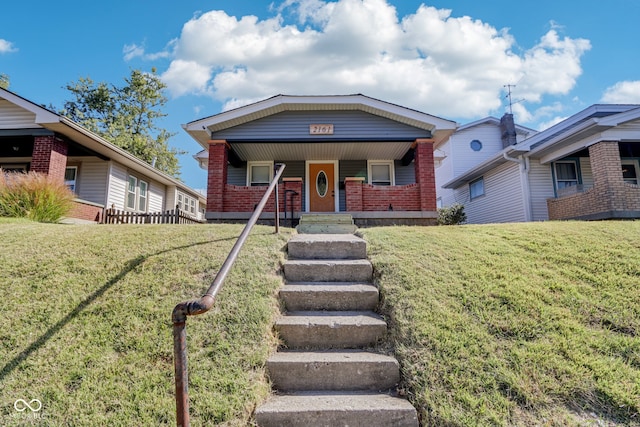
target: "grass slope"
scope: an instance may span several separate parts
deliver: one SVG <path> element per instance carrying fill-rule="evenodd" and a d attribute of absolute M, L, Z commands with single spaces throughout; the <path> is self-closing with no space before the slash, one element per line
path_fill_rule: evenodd
<path fill-rule="evenodd" d="M 3 307 L 2 326 L 0 330 L 0 425 L 154 426 L 175 424 L 171 311 L 178 302 L 200 296 L 208 287 L 241 231 L 238 225 L 196 226 L 146 225 L 142 226 L 68 226 L 1 220 L 0 297 Z M 278 310 L 276 291 L 280 284 L 277 274 L 287 231 L 278 236 L 273 234 L 273 227 L 257 227 L 253 230 L 212 311 L 188 320 L 188 344 L 192 425 L 247 425 L 255 403 L 269 394 L 269 386 L 264 376 L 264 361 L 275 345 L 270 326 Z M 42 410 L 37 413 L 15 411 L 14 404 L 18 399 L 42 401 Z"/>
<path fill-rule="evenodd" d="M 390 340 L 400 360 L 405 378 L 403 390 L 417 407 L 424 425 L 452 426 L 551 425 L 640 425 L 640 222 L 571 223 L 573 222 L 446 227 L 392 227 L 363 229 L 383 297 L 381 309 L 391 322 Z M 0 333 L 0 425 L 174 425 L 173 358 L 170 313 L 177 302 L 198 296 L 207 288 L 242 228 L 236 225 L 178 226 L 67 226 L 0 220 L 0 299 L 4 307 Z M 270 327 L 279 310 L 276 295 L 281 280 L 276 275 L 290 229 L 274 236 L 272 227 L 256 227 L 211 312 L 188 320 L 191 413 L 193 425 L 243 426 L 251 423 L 251 410 L 270 393 L 263 363 L 277 344 Z M 15 400 L 42 400 L 41 418 L 14 410 Z"/>
<path fill-rule="evenodd" d="M 406 378 L 405 390 L 418 409 L 424 425 L 451 426 L 505 425 L 640 425 L 640 222 L 551 222 L 544 223 L 418 228 L 403 227 L 366 229 L 361 232 L 369 242 L 369 249 L 383 297 L 382 309 L 391 320 L 391 338 Z"/>

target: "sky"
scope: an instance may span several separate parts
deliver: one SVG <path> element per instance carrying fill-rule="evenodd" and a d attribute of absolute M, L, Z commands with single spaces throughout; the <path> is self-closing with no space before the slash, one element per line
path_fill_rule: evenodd
<path fill-rule="evenodd" d="M 165 83 L 168 100 L 160 126 L 176 134 L 169 144 L 187 153 L 180 156 L 181 180 L 194 189 L 206 188 L 206 174 L 192 156 L 202 149 L 182 128 L 183 124 L 276 95 L 321 95 L 362 94 L 464 124 L 490 116 L 499 117 L 511 109 L 518 124 L 541 130 L 596 103 L 640 103 L 640 0 L 490 0 L 451 0 L 447 1 L 379 0 L 114 0 L 104 2 L 35 0 L 3 3 L 0 24 L 0 73 L 10 76 L 10 90 L 37 104 L 59 108 L 71 97 L 65 86 L 82 78 L 122 86 L 133 69 L 157 73 Z"/>

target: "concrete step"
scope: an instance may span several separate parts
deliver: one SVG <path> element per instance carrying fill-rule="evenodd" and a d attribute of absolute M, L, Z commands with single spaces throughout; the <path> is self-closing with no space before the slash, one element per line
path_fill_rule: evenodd
<path fill-rule="evenodd" d="M 378 426 L 409 427 L 419 427 L 416 410 L 407 400 L 386 394 L 359 393 L 309 392 L 286 395 L 279 395 L 273 396 L 264 404 L 257 409 L 255 415 L 256 422 L 259 427 L 372 427 Z"/>
<path fill-rule="evenodd" d="M 366 282 L 372 279 L 373 268 L 370 262 L 365 259 L 359 259 L 357 260 L 286 260 L 283 266 L 285 278 L 289 281 L 294 282 Z"/>
<path fill-rule="evenodd" d="M 279 293 L 280 298 L 284 303 L 287 310 L 296 311 L 330 310 L 335 311 L 358 310 L 372 310 L 377 306 L 379 299 L 379 293 L 377 287 L 369 283 L 349 282 L 289 282 L 282 287 Z"/>
<path fill-rule="evenodd" d="M 305 352 L 289 351 L 276 353 L 268 359 L 267 366 L 269 377 L 278 391 L 328 390 L 363 390 L 378 391 L 389 390 L 395 387 L 400 380 L 399 365 L 395 358 L 380 354 L 362 351 L 342 351 L 327 351 Z"/>
<path fill-rule="evenodd" d="M 296 228 L 297 232 L 303 234 L 353 234 L 357 229 L 350 214 L 336 214 L 304 214 L 301 216 L 299 224 Z"/>
<path fill-rule="evenodd" d="M 387 326 L 383 318 L 372 311 L 302 311 L 300 312 L 289 312 L 276 320 L 275 328 L 288 348 L 353 348 L 366 347 L 374 344 L 386 334 Z"/>
<path fill-rule="evenodd" d="M 304 223 L 308 224 L 315 223 L 323 223 L 346 224 L 353 224 L 353 219 L 351 214 L 341 213 L 307 213 L 301 215 L 300 219 L 300 223 Z"/>
<path fill-rule="evenodd" d="M 357 230 L 357 226 L 353 224 L 300 224 L 296 227 L 296 231 L 301 234 L 354 234 Z"/>
<path fill-rule="evenodd" d="M 288 242 L 288 255 L 290 259 L 364 259 L 367 257 L 366 250 L 366 243 L 363 239 L 351 234 L 298 234 L 291 237 Z"/>

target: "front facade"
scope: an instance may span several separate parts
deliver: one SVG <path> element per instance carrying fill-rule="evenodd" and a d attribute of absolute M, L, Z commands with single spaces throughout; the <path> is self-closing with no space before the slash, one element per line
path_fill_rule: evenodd
<path fill-rule="evenodd" d="M 386 223 L 433 223 L 437 217 L 433 163 L 433 145 L 450 137 L 456 123 L 361 95 L 335 96 L 288 96 L 280 95 L 257 103 L 189 123 L 182 127 L 205 148 L 196 157 L 208 171 L 208 182 L 206 218 L 211 221 L 247 219 L 264 193 L 264 186 L 270 182 L 277 164 L 286 164 L 280 187 L 280 208 L 283 216 L 296 218 L 303 212 L 320 213 L 349 212 L 360 225 Z M 274 207 L 272 202 L 265 210 L 273 213 Z"/>
<path fill-rule="evenodd" d="M 103 222 L 105 209 L 112 208 L 127 212 L 146 213 L 165 211 L 179 206 L 181 211 L 197 219 L 203 216 L 205 197 L 176 179 L 158 171 L 139 159 L 83 128 L 73 121 L 39 106 L 9 91 L 0 89 L 0 168 L 5 172 L 39 172 L 66 184 L 76 195 L 73 211 L 68 215 L 72 218 L 98 222 Z"/>
<path fill-rule="evenodd" d="M 464 205 L 470 223 L 529 221 L 572 219 L 594 220 L 620 218 L 640 218 L 640 189 L 638 178 L 640 171 L 640 105 L 593 105 L 558 124 L 538 133 L 532 133 L 525 138 L 498 150 L 487 159 L 473 166 L 460 169 L 452 178 L 439 181 L 442 190 L 454 195 L 453 200 Z"/>

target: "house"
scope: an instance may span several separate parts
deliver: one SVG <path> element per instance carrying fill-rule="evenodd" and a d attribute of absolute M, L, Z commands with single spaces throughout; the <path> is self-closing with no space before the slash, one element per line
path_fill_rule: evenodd
<path fill-rule="evenodd" d="M 64 181 L 76 196 L 70 218 L 99 222 L 103 221 L 105 209 L 113 207 L 120 210 L 144 213 L 170 210 L 180 205 L 182 211 L 196 218 L 202 217 L 205 204 L 205 197 L 178 180 L 155 169 L 148 164 L 68 119 L 19 96 L 12 92 L 0 88 L 0 168 L 4 171 L 34 171 L 44 173 L 57 180 Z"/>
<path fill-rule="evenodd" d="M 479 203 L 474 203 L 481 192 L 477 190 L 485 183 L 484 178 L 491 184 L 495 181 L 503 179 L 515 185 L 517 180 L 510 176 L 509 168 L 513 165 L 507 161 L 491 175 L 457 188 L 451 188 L 443 187 L 444 184 L 478 166 L 492 159 L 506 147 L 519 142 L 536 133 L 533 129 L 513 124 L 512 133 L 508 135 L 502 131 L 506 120 L 512 120 L 512 116 L 505 116 L 502 120 L 491 116 L 459 127 L 453 135 L 446 141 L 435 147 L 437 199 L 438 207 L 450 206 L 456 204 L 463 204 L 469 222 L 506 222 L 520 220 L 523 211 L 523 207 L 509 199 L 503 200 L 485 211 L 478 211 Z"/>
<path fill-rule="evenodd" d="M 456 123 L 421 112 L 358 94 L 333 96 L 297 96 L 279 95 L 245 106 L 188 123 L 182 126 L 204 149 L 196 157 L 208 172 L 206 219 L 213 221 L 246 220 L 264 193 L 264 186 L 272 180 L 275 165 L 282 163 L 286 165 L 279 189 L 281 215 L 298 218 L 301 213 L 346 212 L 352 215 L 357 225 L 390 224 L 432 224 L 437 219 L 433 146 L 446 140 L 456 128 Z M 273 213 L 276 207 L 272 201 L 265 210 Z"/>
<path fill-rule="evenodd" d="M 577 219 L 590 220 L 621 218 L 640 218 L 640 188 L 638 182 L 640 151 L 640 105 L 616 105 L 596 104 L 539 133 L 530 133 L 523 138 L 505 142 L 503 148 L 495 147 L 487 158 L 469 166 L 457 170 L 453 177 L 438 182 L 444 191 L 451 191 L 453 195 L 446 200 L 464 204 L 469 222 L 475 223 Z M 514 127 L 508 127 L 509 115 L 505 115 L 503 135 L 514 134 Z"/>

